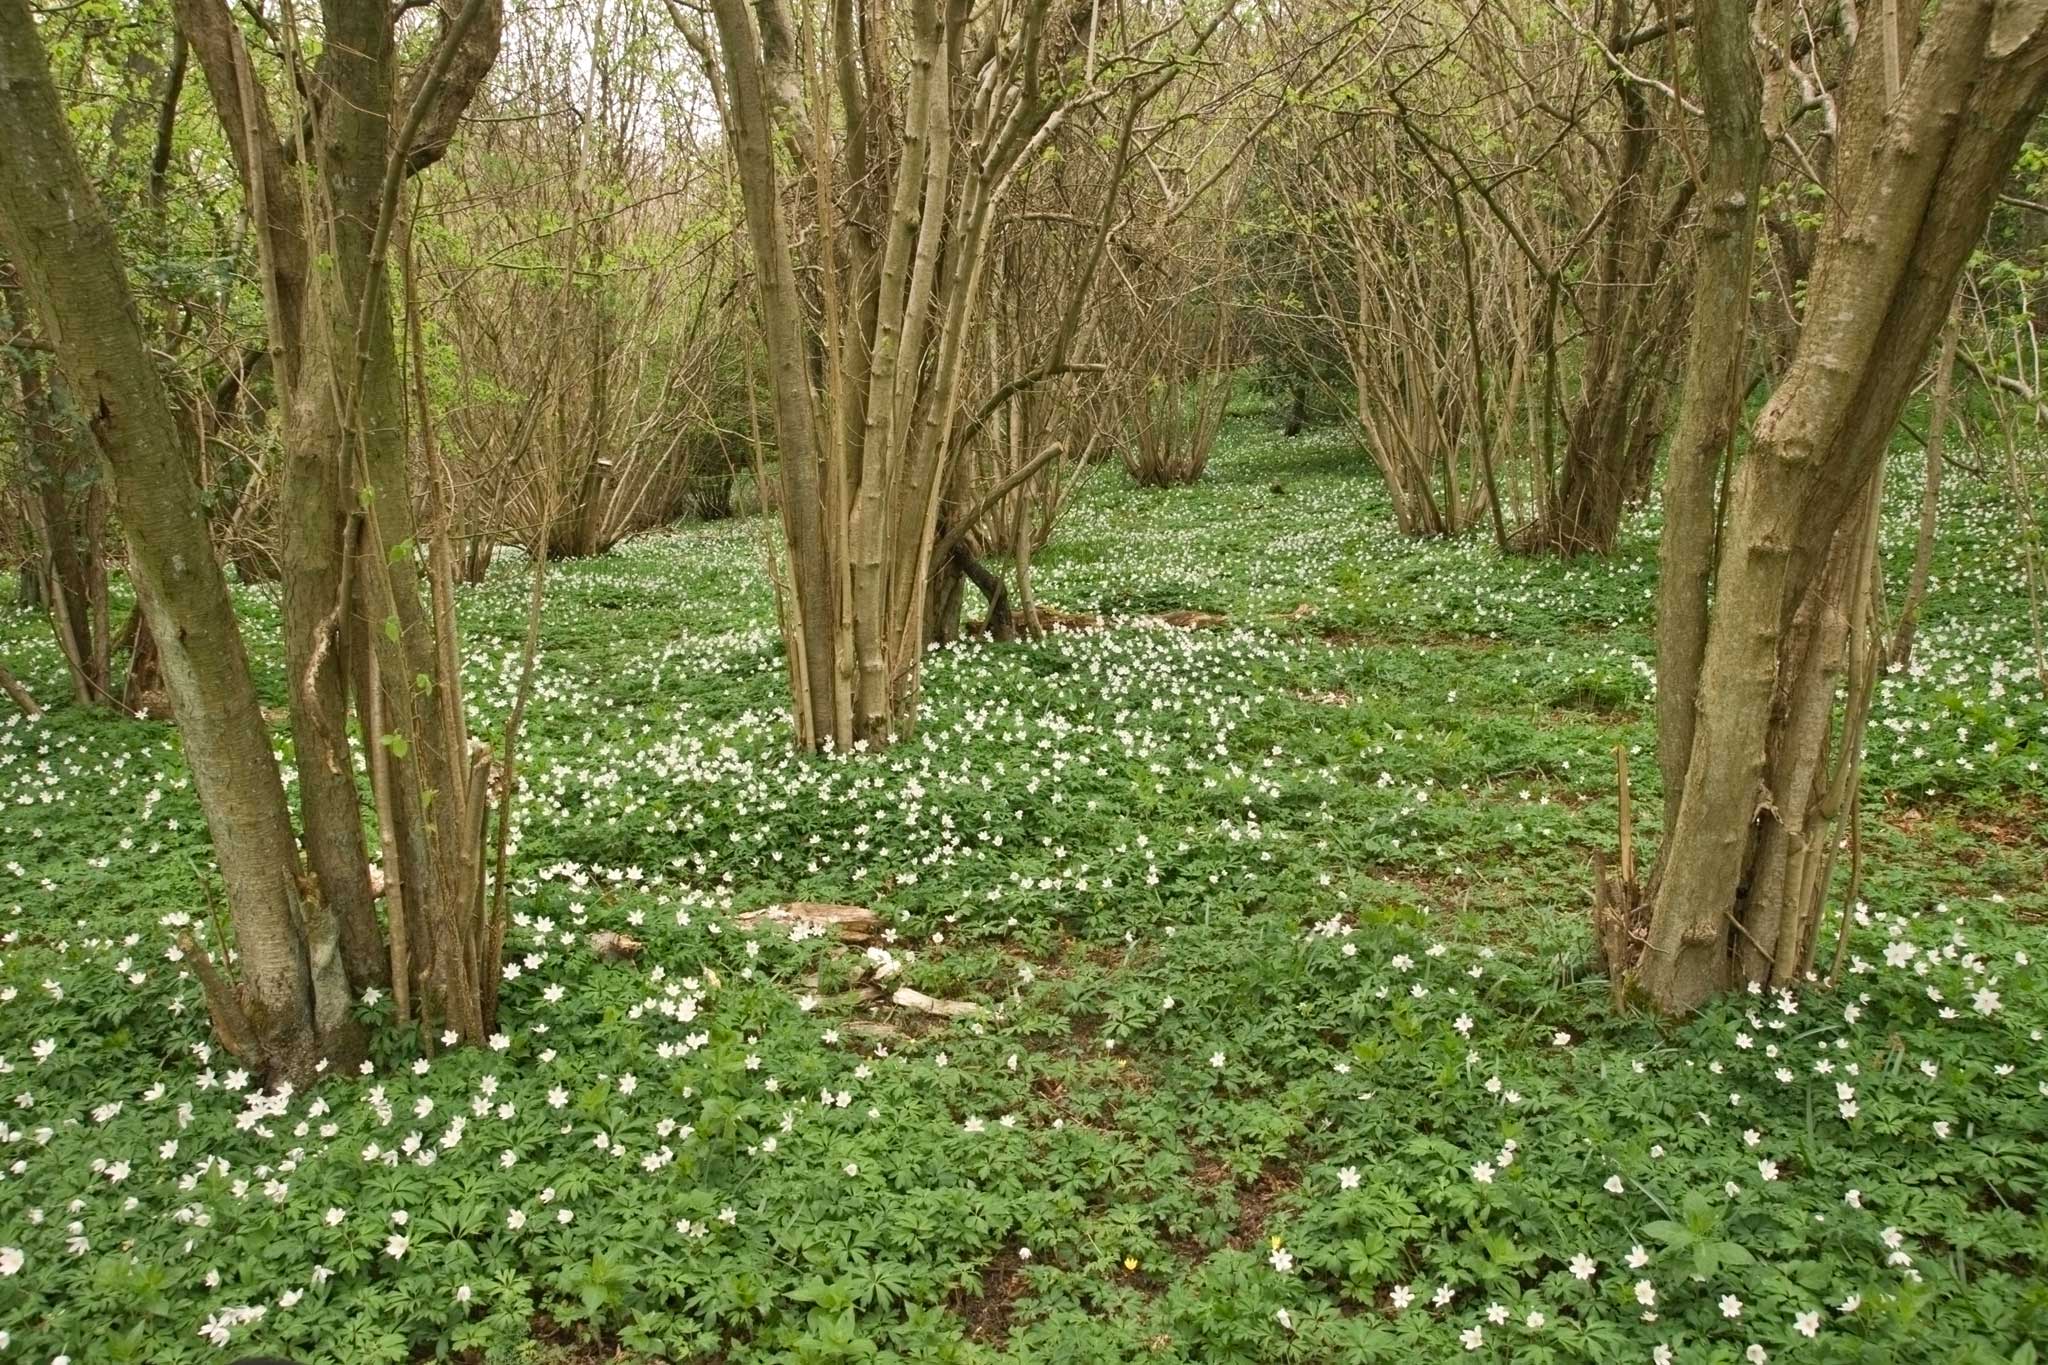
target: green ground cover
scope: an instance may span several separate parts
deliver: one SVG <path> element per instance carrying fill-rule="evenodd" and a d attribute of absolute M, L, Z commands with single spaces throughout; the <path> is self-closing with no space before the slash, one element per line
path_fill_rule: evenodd
<path fill-rule="evenodd" d="M 1996 490 L 1953 487 L 1915 663 L 1883 680 L 1872 725 L 1862 837 L 1867 868 L 1838 988 L 1732 999 L 1675 1028 L 1610 1012 L 1585 931 L 1591 855 L 1617 841 L 1614 745 L 1630 750 L 1645 847 L 1656 834 L 1650 629 L 1656 524 L 1640 514 L 1609 561 L 1501 560 L 1483 539 L 1422 545 L 1397 539 L 1361 459 L 1329 433 L 1288 440 L 1239 422 L 1200 487 L 1149 493 L 1101 470 L 1036 568 L 1044 601 L 1115 622 L 1022 645 L 964 644 L 931 657 L 920 733 L 887 754 L 794 756 L 757 521 L 677 529 L 555 574 L 530 724 L 501 1034 L 489 1050 L 431 1055 L 386 1029 L 369 1073 L 269 1095 L 208 1046 L 202 1004 L 173 939 L 215 929 L 205 833 L 170 728 L 56 706 L 41 724 L 0 713 L 0 1359 L 190 1363 L 270 1350 L 322 1361 L 1170 1361 L 2027 1362 L 2048 1334 L 2048 994 L 2034 960 L 2048 955 L 2048 704 L 2036 679 L 2016 529 Z M 493 728 L 510 705 L 523 630 L 525 574 L 511 561 L 462 599 L 475 724 Z M 792 899 L 869 905 L 892 927 L 869 951 L 738 926 L 739 913 Z M 46 628 L 0 602 L 0 649 L 46 700 L 62 690 Z M 282 703 L 275 599 L 242 591 L 260 683 Z M 942 1021 L 856 997 L 870 979 L 982 1006 L 975 1018 Z M 1886 544 L 1909 545 L 1916 493 L 1901 474 Z M 603 960 L 587 940 L 605 929 L 645 942 L 633 960 Z M 1177 609 L 1225 618 L 1188 629 L 1150 619 Z"/>

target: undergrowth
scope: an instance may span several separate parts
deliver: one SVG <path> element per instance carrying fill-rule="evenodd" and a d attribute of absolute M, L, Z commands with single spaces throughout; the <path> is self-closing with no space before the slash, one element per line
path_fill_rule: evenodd
<path fill-rule="evenodd" d="M 1635 515 L 1608 561 L 1501 560 L 1484 541 L 1401 541 L 1358 457 L 1326 432 L 1288 441 L 1239 422 L 1199 487 L 1161 494 L 1100 471 L 1036 569 L 1044 600 L 1118 622 L 1015 647 L 968 643 L 930 658 L 919 733 L 884 755 L 794 756 L 758 521 L 681 529 L 554 571 L 527 754 L 501 1034 L 486 1051 L 435 1053 L 383 1029 L 370 1068 L 297 1094 L 266 1094 L 214 1050 L 173 930 L 212 932 L 220 896 L 173 730 L 66 706 L 0 723 L 0 1324 L 7 1359 L 187 1363 L 271 1350 L 312 1360 L 1159 1361 L 2023 1362 L 2048 1334 L 2048 1002 L 2042 987 L 2048 732 L 2008 510 L 1995 488 L 1954 488 L 1914 664 L 1885 679 L 1874 714 L 1861 838 L 1867 870 L 1839 986 L 1734 998 L 1677 1027 L 1611 1012 L 1583 927 L 1591 854 L 1617 846 L 1616 746 L 1629 754 L 1641 846 L 1655 842 L 1651 643 L 1655 511 Z M 512 562 L 462 599 L 474 724 L 492 730 L 510 705 L 523 629 L 524 571 Z M 873 906 L 891 927 L 871 952 L 739 926 L 743 911 L 794 899 Z M 45 700 L 62 690 L 46 628 L 0 609 L 0 650 Z M 275 599 L 252 587 L 240 597 L 268 704 L 282 704 Z M 983 1007 L 952 1022 L 861 1000 L 871 979 Z M 1917 499 L 1902 475 L 1884 533 L 1902 562 Z M 1180 630 L 1149 618 L 1172 608 L 1221 614 L 1224 625 Z M 590 951 L 598 929 L 645 943 L 627 962 Z"/>

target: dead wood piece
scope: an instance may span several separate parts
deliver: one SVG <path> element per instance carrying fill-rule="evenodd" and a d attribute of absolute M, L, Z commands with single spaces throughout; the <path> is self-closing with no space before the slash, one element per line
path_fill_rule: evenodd
<path fill-rule="evenodd" d="M 1348 693 L 1341 691 L 1325 691 L 1290 689 L 1290 694 L 1301 700 L 1321 705 L 1336 707 L 1345 707 L 1352 704 L 1353 699 Z"/>
<path fill-rule="evenodd" d="M 0 663 L 0 692 L 4 692 L 31 721 L 41 716 L 41 709 L 32 696 L 4 666 Z"/>
<path fill-rule="evenodd" d="M 611 931 L 602 931 L 588 936 L 588 946 L 594 955 L 612 961 L 629 960 L 636 957 L 645 947 L 644 942 L 624 934 Z"/>
<path fill-rule="evenodd" d="M 1041 606 L 1036 608 L 1035 621 L 1039 634 L 1048 633 L 1055 630 L 1078 631 L 1100 629 L 1106 627 L 1107 621 L 1101 614 L 1065 612 L 1055 608 Z"/>
<path fill-rule="evenodd" d="M 804 938 L 834 936 L 846 943 L 865 943 L 878 936 L 882 927 L 881 917 L 872 909 L 854 905 L 798 901 L 771 906 L 738 916 L 737 923 L 743 930 L 754 931 L 770 925 L 789 929 L 795 937 L 799 930 Z"/>
<path fill-rule="evenodd" d="M 936 1016 L 955 1018 L 975 1016 L 982 1013 L 982 1007 L 974 1002 L 941 1000 L 906 987 L 899 987 L 891 997 L 891 1001 L 897 1006 Z"/>
<path fill-rule="evenodd" d="M 1158 614 L 1153 619 L 1166 625 L 1182 629 L 1222 627 L 1228 624 L 1228 617 L 1219 613 L 1185 609 L 1179 609 Z"/>

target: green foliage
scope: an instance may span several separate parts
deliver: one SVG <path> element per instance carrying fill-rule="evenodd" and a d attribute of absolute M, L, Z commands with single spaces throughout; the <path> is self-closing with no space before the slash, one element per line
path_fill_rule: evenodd
<path fill-rule="evenodd" d="M 1886 680 L 1871 733 L 1864 888 L 1843 985 L 1794 997 L 1735 996 L 1678 1027 L 1609 1012 L 1582 925 L 1590 854 L 1615 846 L 1614 744 L 1636 750 L 1637 814 L 1654 824 L 1649 637 L 1654 514 L 1635 517 L 1608 562 L 1500 561 L 1484 544 L 1399 542 L 1356 455 L 1316 433 L 1290 443 L 1229 428 L 1204 485 L 1164 495 L 1103 469 L 1036 568 L 1046 601 L 1137 618 L 1020 646 L 961 645 L 931 656 L 921 731 L 890 754 L 812 758 L 789 751 L 784 672 L 753 524 L 698 526 L 555 570 L 522 780 L 501 1035 L 485 1050 L 442 1052 L 391 1030 L 387 1000 L 365 999 L 372 1064 L 303 1094 L 266 1095 L 214 1049 L 176 935 L 219 942 L 204 831 L 172 730 L 60 705 L 39 725 L 0 715 L 0 1170 L 0 1326 L 19 1358 L 189 1363 L 266 1350 L 318 1361 L 659 1359 L 753 1361 L 1359 1361 L 1700 1362 L 2021 1362 L 2048 1333 L 2048 1140 L 2041 756 L 2048 710 L 2031 675 L 2010 518 L 1993 491 L 1956 487 L 1915 664 Z M 524 625 L 525 570 L 511 561 L 461 598 L 474 729 L 494 734 L 511 704 Z M 872 952 L 740 926 L 738 913 L 795 898 L 874 905 L 890 926 Z M 62 669 L 42 623 L 0 610 L 0 650 L 48 698 Z M 862 1003 L 852 989 L 872 973 L 984 1011 L 954 1022 Z M 267 704 L 283 700 L 274 598 L 249 588 L 240 599 Z M 1227 626 L 1179 630 L 1145 615 L 1182 607 L 1227 614 Z M 1906 545 L 1918 489 L 1901 482 L 1886 540 Z M 626 962 L 590 951 L 600 929 L 644 942 Z"/>

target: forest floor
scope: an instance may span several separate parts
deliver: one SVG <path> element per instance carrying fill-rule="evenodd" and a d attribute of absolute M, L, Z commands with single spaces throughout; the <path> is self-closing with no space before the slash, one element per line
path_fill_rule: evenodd
<path fill-rule="evenodd" d="M 1866 772 L 1861 900 L 1840 987 L 1732 999 L 1677 1027 L 1613 1012 L 1588 950 L 1590 858 L 1617 845 L 1615 745 L 1630 752 L 1640 847 L 1655 846 L 1649 625 L 1656 526 L 1645 512 L 1608 561 L 1502 561 L 1482 538 L 1420 545 L 1395 538 L 1366 464 L 1331 433 L 1286 440 L 1244 420 L 1198 488 L 1149 493 L 1098 471 L 1037 565 L 1042 601 L 1109 626 L 933 655 L 919 734 L 885 755 L 793 756 L 758 520 L 674 530 L 554 574 L 530 731 L 500 1034 L 490 1049 L 426 1055 L 386 1029 L 371 1073 L 270 1096 L 216 1052 L 173 933 L 211 929 L 218 891 L 173 730 L 59 705 L 40 724 L 0 717 L 0 1359 L 187 1363 L 272 1351 L 312 1361 L 1172 1361 L 2029 1362 L 2048 1335 L 2048 823 L 2048 729 L 2011 516 L 1997 490 L 1953 486 L 1915 664 L 1883 681 Z M 518 673 L 526 574 L 510 561 L 462 599 L 477 730 L 501 723 Z M 869 906 L 889 928 L 868 945 L 742 925 L 742 912 L 794 900 Z M 47 701 L 62 681 L 46 629 L 0 602 L 0 650 Z M 263 686 L 282 701 L 274 595 L 241 593 Z M 952 1020 L 890 1004 L 899 985 L 981 1010 Z M 1908 471 L 1885 537 L 1902 564 L 1918 502 Z M 592 952 L 598 930 L 645 945 L 625 961 Z"/>

